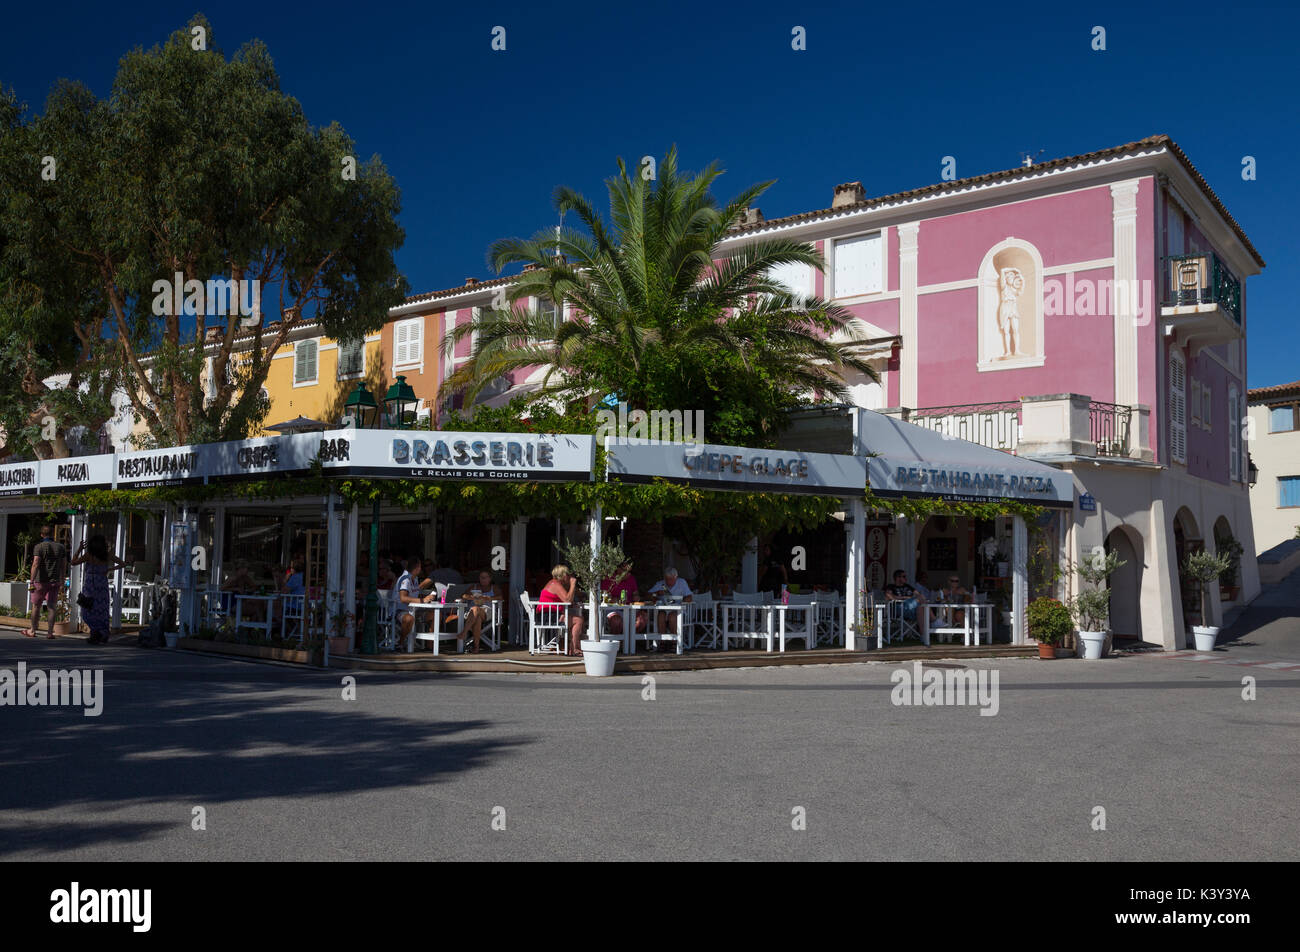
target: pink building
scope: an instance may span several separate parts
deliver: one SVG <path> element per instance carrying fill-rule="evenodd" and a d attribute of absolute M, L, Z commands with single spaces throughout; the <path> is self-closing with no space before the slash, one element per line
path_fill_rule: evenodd
<path fill-rule="evenodd" d="M 881 381 L 856 381 L 852 401 L 961 438 L 1058 466 L 1074 474 L 1076 508 L 1043 526 L 1065 565 L 1101 549 L 1117 551 L 1127 564 L 1111 578 L 1113 633 L 1177 648 L 1190 642 L 1190 624 L 1201 623 L 1200 591 L 1179 572 L 1184 554 L 1237 539 L 1244 549 L 1235 586 L 1243 603 L 1258 592 L 1244 444 L 1246 280 L 1265 264 L 1240 227 L 1176 144 L 1163 135 L 1099 151 L 874 198 L 858 182 L 835 186 L 830 207 L 767 221 L 756 208 L 722 250 L 775 234 L 810 242 L 825 256 L 826 271 L 790 265 L 779 276 L 792 290 L 833 299 L 856 315 L 853 336 L 872 357 Z M 938 525 L 893 527 L 890 566 L 929 572 L 929 549 L 949 559 L 955 547 L 962 570 L 978 586 L 973 530 L 956 519 Z M 437 334 L 471 317 L 508 278 L 418 296 L 392 313 L 396 322 L 420 317 Z M 468 352 L 468 342 L 429 373 L 439 383 Z M 1211 586 L 1207 624 L 1218 624 L 1224 608 L 1218 586 Z M 494 402 L 530 384 L 522 374 L 504 383 Z M 1061 594 L 1071 594 L 1076 581 L 1068 571 Z M 1015 617 L 1024 604 L 1007 605 Z"/>

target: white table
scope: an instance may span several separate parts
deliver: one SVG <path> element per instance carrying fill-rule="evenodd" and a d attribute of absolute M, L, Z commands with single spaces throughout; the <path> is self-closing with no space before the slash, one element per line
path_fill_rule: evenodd
<path fill-rule="evenodd" d="M 787 627 L 787 616 L 789 612 L 806 612 L 810 632 L 806 640 L 802 632 L 793 637 L 797 640 L 803 640 L 807 648 L 814 647 L 816 640 L 817 602 L 798 604 L 775 603 L 771 604 L 749 604 L 721 601 L 723 633 L 728 632 L 732 617 L 737 619 L 738 630 L 731 632 L 731 637 L 760 638 L 766 640 L 768 653 L 775 651 L 778 644 L 783 653 Z M 723 636 L 723 651 L 729 650 L 727 638 Z"/>
<path fill-rule="evenodd" d="M 241 627 L 246 627 L 263 630 L 266 636 L 270 637 L 274 618 L 273 605 L 279 598 L 279 594 L 265 595 L 241 594 L 235 593 L 235 628 L 236 632 Z M 264 617 L 260 620 L 253 619 L 245 620 L 243 616 L 245 602 L 261 602 L 264 607 Z"/>
<path fill-rule="evenodd" d="M 614 637 L 606 632 L 604 627 L 607 620 L 606 616 L 611 613 L 619 613 L 622 621 L 622 634 L 618 636 L 622 642 L 622 651 L 626 654 L 634 654 L 635 616 L 636 605 L 620 603 L 602 603 L 597 607 L 600 621 L 600 637 Z"/>
<path fill-rule="evenodd" d="M 632 609 L 647 612 L 647 624 L 645 633 L 635 632 L 635 618 L 625 618 L 624 630 L 627 643 L 631 645 L 630 653 L 634 653 L 636 640 L 654 641 L 665 640 L 676 640 L 676 654 L 682 654 L 685 646 L 686 628 L 689 623 L 689 614 L 690 602 L 666 602 L 626 606 Z M 675 619 L 675 632 L 671 631 L 668 623 L 669 619 Z"/>
<path fill-rule="evenodd" d="M 975 645 L 979 646 L 981 629 L 986 629 L 988 633 L 988 643 L 992 645 L 992 605 L 985 603 L 933 603 L 925 606 L 927 627 L 929 623 L 929 610 L 941 611 L 941 618 L 947 620 L 946 624 L 941 620 L 938 627 L 928 627 L 928 633 L 949 636 L 945 641 L 950 640 L 952 635 L 960 633 L 963 637 L 963 645 L 971 646 L 973 636 Z M 951 622 L 956 612 L 962 612 L 962 623 L 958 625 Z"/>
<path fill-rule="evenodd" d="M 395 624 L 400 624 L 401 613 L 411 611 L 415 620 L 407 637 L 407 653 L 413 653 L 415 641 L 431 641 L 433 646 L 433 654 L 438 655 L 440 642 L 444 640 L 456 640 L 459 652 L 464 650 L 464 638 L 462 633 L 465 607 L 460 603 L 417 602 L 400 604 L 395 607 Z M 429 631 L 419 631 L 419 612 L 433 612 Z M 456 620 L 457 631 L 444 631 L 442 626 L 451 612 L 456 612 L 458 616 Z"/>

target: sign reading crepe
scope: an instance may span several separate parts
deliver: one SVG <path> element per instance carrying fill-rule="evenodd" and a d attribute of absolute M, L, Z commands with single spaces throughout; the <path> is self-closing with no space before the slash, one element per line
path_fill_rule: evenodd
<path fill-rule="evenodd" d="M 862 458 L 836 454 L 812 453 L 705 444 L 689 444 L 647 441 L 636 444 L 612 440 L 607 443 L 609 479 L 637 483 L 663 479 L 705 488 L 844 496 L 861 496 L 865 493 L 866 467 Z"/>

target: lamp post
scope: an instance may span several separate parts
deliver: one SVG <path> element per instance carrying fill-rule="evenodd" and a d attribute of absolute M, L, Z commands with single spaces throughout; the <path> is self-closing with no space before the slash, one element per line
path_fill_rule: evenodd
<path fill-rule="evenodd" d="M 377 496 L 373 502 L 372 518 L 370 528 L 368 575 L 361 649 L 362 654 L 373 654 L 377 652 L 378 594 L 378 579 L 377 575 L 378 559 L 378 532 L 380 513 L 380 502 Z M 379 414 L 376 402 L 363 383 L 359 383 L 345 401 L 345 410 L 351 413 L 353 426 L 365 429 L 367 412 L 373 428 L 377 426 Z"/>

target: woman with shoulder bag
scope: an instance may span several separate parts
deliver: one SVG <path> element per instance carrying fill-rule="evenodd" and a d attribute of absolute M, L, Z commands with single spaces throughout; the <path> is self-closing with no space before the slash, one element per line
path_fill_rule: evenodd
<path fill-rule="evenodd" d="M 91 631 L 88 643 L 93 644 L 108 643 L 110 628 L 110 607 L 108 577 L 110 570 L 115 571 L 127 564 L 109 552 L 105 536 L 97 533 L 88 540 L 84 540 L 70 564 L 86 566 L 78 599 L 82 617 Z"/>

